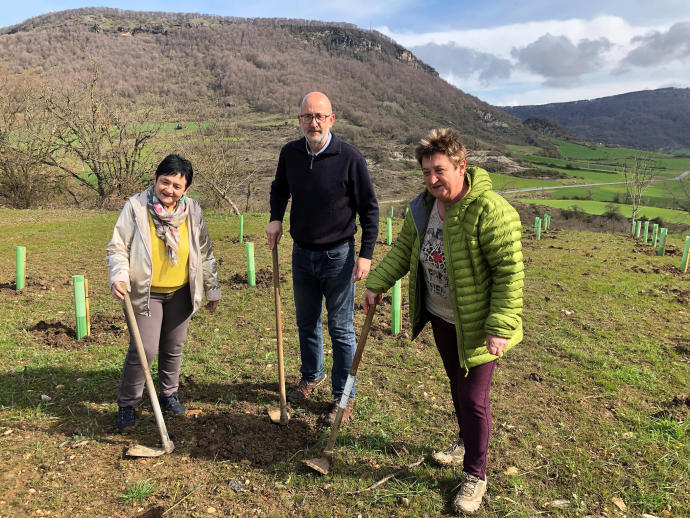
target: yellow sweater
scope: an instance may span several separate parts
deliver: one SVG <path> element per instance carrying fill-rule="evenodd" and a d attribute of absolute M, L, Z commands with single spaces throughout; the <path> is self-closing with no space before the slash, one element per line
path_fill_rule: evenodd
<path fill-rule="evenodd" d="M 151 291 L 159 293 L 171 293 L 183 287 L 189 283 L 189 268 L 188 264 L 189 254 L 189 236 L 187 220 L 178 228 L 180 235 L 180 241 L 177 252 L 178 258 L 177 266 L 173 266 L 167 255 L 166 248 L 164 241 L 157 236 L 152 216 L 149 212 L 148 216 L 151 236 L 153 269 Z"/>

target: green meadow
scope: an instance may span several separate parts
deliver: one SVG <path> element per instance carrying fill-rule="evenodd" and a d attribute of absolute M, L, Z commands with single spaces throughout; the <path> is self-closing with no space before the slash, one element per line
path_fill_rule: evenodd
<path fill-rule="evenodd" d="M 279 401 L 271 256 L 263 241 L 267 214 L 245 214 L 245 239 L 255 243 L 257 287 L 247 286 L 245 248 L 238 240 L 238 218 L 220 213 L 206 213 L 224 296 L 215 315 L 202 310 L 193 317 L 183 359 L 181 397 L 189 415 L 165 421 L 176 447 L 172 454 L 149 460 L 128 459 L 123 452 L 133 444 L 157 445 L 159 439 L 148 401 L 142 402 L 135 431 L 122 436 L 115 429 L 115 396 L 128 337 L 121 308 L 109 293 L 104 251 L 118 213 L 103 211 L 0 211 L 0 291 L 4 302 L 0 307 L 0 411 L 0 516 L 206 516 L 394 517 L 448 516 L 461 471 L 434 466 L 430 453 L 449 444 L 457 432 L 445 375 L 429 329 L 412 342 L 407 315 L 407 279 L 403 280 L 403 321 L 400 335 L 390 334 L 390 295 L 379 305 L 358 375 L 358 391 L 353 422 L 340 430 L 329 475 L 317 475 L 300 461 L 322 454 L 330 429 L 318 419 L 331 400 L 327 389 L 305 404 L 294 405 L 288 427 L 271 424 L 265 410 Z M 688 516 L 690 512 L 690 454 L 687 389 L 690 376 L 690 276 L 678 272 L 680 238 L 669 236 L 671 254 L 660 257 L 627 235 L 551 229 L 537 242 L 525 227 L 523 245 L 525 264 L 525 340 L 500 360 L 495 373 L 491 397 L 494 425 L 488 460 L 488 494 L 479 517 L 590 516 Z M 297 382 L 299 361 L 290 269 L 290 236 L 286 232 L 279 250 L 287 384 Z M 71 275 L 84 274 L 89 280 L 92 335 L 82 340 L 75 340 Z M 19 244 L 27 246 L 27 288 L 14 291 L 14 249 Z M 382 221 L 373 265 L 389 250 Z M 358 304 L 354 321 L 359 334 L 363 316 Z M 402 222 L 394 219 L 394 236 Z M 357 304 L 364 288 L 357 285 Z"/>

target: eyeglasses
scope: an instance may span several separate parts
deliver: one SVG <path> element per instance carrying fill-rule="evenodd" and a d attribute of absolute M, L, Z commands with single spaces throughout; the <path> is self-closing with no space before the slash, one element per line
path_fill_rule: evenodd
<path fill-rule="evenodd" d="M 307 113 L 308 114 L 303 114 L 297 115 L 303 123 L 310 124 L 315 118 L 317 122 L 322 123 L 327 119 L 333 114 L 327 114 L 329 115 L 319 113 L 315 114 L 311 114 Z"/>

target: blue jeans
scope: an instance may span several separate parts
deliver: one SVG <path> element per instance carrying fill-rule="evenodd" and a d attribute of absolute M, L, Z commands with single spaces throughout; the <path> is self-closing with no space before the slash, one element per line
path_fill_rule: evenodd
<path fill-rule="evenodd" d="M 354 265 L 354 241 L 351 240 L 330 250 L 324 251 L 313 251 L 305 249 L 295 243 L 293 247 L 292 264 L 293 288 L 300 344 L 301 364 L 300 371 L 303 378 L 312 381 L 324 375 L 322 326 L 321 322 L 322 302 L 325 297 L 329 332 L 332 341 L 333 363 L 331 374 L 333 398 L 341 398 L 356 349 L 356 343 L 353 320 L 354 316 L 354 298 L 355 286 L 351 278 Z M 354 398 L 357 387 L 353 386 L 350 398 Z"/>

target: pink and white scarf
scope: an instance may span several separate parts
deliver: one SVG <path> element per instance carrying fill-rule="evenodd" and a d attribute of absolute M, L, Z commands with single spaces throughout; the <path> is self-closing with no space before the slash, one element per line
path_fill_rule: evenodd
<path fill-rule="evenodd" d="M 148 201 L 147 206 L 150 214 L 152 215 L 157 237 L 163 240 L 165 244 L 168 257 L 172 265 L 176 266 L 178 261 L 177 252 L 180 240 L 180 235 L 178 227 L 183 224 L 187 217 L 188 213 L 188 205 L 186 195 L 181 197 L 173 211 L 168 211 L 160 202 L 156 196 L 155 189 L 151 187 L 148 193 Z"/>

